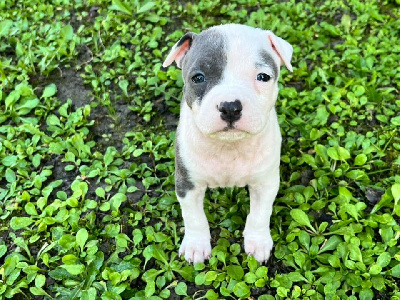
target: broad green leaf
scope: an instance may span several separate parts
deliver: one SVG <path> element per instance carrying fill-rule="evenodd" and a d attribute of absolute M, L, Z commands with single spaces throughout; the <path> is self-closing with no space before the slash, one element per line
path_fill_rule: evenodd
<path fill-rule="evenodd" d="M 400 199 L 400 184 L 398 183 L 396 183 L 392 185 L 391 190 L 395 203 L 396 204 Z"/>
<path fill-rule="evenodd" d="M 17 163 L 18 157 L 15 155 L 10 155 L 5 157 L 1 160 L 1 161 L 4 166 L 8 167 L 12 166 Z"/>
<path fill-rule="evenodd" d="M 127 88 L 129 84 L 128 80 L 120 80 L 118 83 L 120 88 L 121 88 L 125 96 L 128 96 Z"/>
<path fill-rule="evenodd" d="M 372 264 L 374 265 L 371 265 L 369 269 L 369 273 L 372 275 L 375 275 L 380 274 L 381 270 L 382 272 L 382 268 L 381 266 L 377 264 Z"/>
<path fill-rule="evenodd" d="M 140 14 L 141 14 L 153 8 L 156 4 L 155 2 L 151 1 L 150 1 L 146 3 L 137 10 L 137 13 Z"/>
<path fill-rule="evenodd" d="M 176 270 L 184 279 L 190 282 L 193 282 L 195 277 L 194 269 L 193 266 L 186 266 Z"/>
<path fill-rule="evenodd" d="M 35 286 L 40 288 L 44 286 L 46 279 L 47 278 L 43 275 L 41 274 L 37 274 L 39 275 L 36 275 L 35 282 Z"/>
<path fill-rule="evenodd" d="M 211 300 L 216 300 L 220 299 L 219 295 L 217 293 L 210 289 L 211 290 L 208 290 L 205 296 L 206 299 Z"/>
<path fill-rule="evenodd" d="M 95 258 L 89 265 L 86 270 L 87 273 L 83 287 L 85 289 L 89 288 L 92 284 L 96 278 L 97 274 L 101 273 L 101 268 L 103 264 L 104 260 L 104 253 L 100 251 L 96 253 Z"/>
<path fill-rule="evenodd" d="M 49 85 L 45 87 L 45 88 L 42 94 L 42 98 L 48 98 L 55 95 L 57 92 L 57 86 L 53 83 Z"/>
<path fill-rule="evenodd" d="M 395 278 L 400 278 L 400 264 L 398 264 L 391 269 L 392 276 L 397 277 Z"/>
<path fill-rule="evenodd" d="M 396 126 L 400 126 L 400 116 L 396 116 L 396 117 L 391 118 L 391 123 Z"/>
<path fill-rule="evenodd" d="M 309 219 L 306 213 L 303 211 L 299 209 L 292 209 L 290 212 L 290 214 L 294 220 L 298 223 L 303 226 L 306 226 L 310 228 L 314 231 L 315 231 L 311 224 Z"/>
<path fill-rule="evenodd" d="M 342 242 L 342 240 L 339 236 L 335 235 L 334 235 L 329 238 L 321 249 L 318 253 L 322 253 L 326 251 L 331 251 L 336 249 L 338 244 Z"/>
<path fill-rule="evenodd" d="M 250 296 L 250 289 L 248 285 L 244 282 L 239 282 L 234 286 L 233 291 L 236 296 L 241 298 L 245 298 Z"/>
<path fill-rule="evenodd" d="M 0 245 L 0 257 L 2 257 L 7 251 L 7 246 L 5 245 Z"/>
<path fill-rule="evenodd" d="M 36 208 L 34 204 L 30 202 L 29 202 L 25 205 L 25 209 L 26 213 L 32 216 L 34 216 L 38 215 Z"/>
<path fill-rule="evenodd" d="M 76 241 L 77 245 L 81 248 L 81 251 L 83 251 L 84 246 L 87 240 L 89 235 L 88 234 L 87 230 L 84 228 L 82 228 L 77 232 L 76 237 Z"/>
<path fill-rule="evenodd" d="M 5 177 L 7 182 L 12 183 L 16 181 L 16 175 L 14 171 L 12 169 L 8 168 L 7 168 L 5 173 Z"/>
<path fill-rule="evenodd" d="M 244 271 L 242 267 L 238 265 L 228 265 L 226 269 L 227 270 L 227 274 L 232 278 L 236 280 L 241 280 L 244 274 Z"/>
<path fill-rule="evenodd" d="M 60 32 L 60 36 L 62 37 L 63 41 L 64 42 L 72 39 L 73 37 L 74 31 L 73 33 L 73 28 L 72 26 L 68 24 L 69 25 L 64 26 Z M 56 93 L 57 89 L 54 84 L 54 87 L 52 87 L 50 92 L 53 92 L 55 87 L 55 91 Z M 49 85 L 52 86 L 53 84 Z"/>
<path fill-rule="evenodd" d="M 367 156 L 364 154 L 360 154 L 356 156 L 354 164 L 357 165 L 359 165 L 360 166 L 365 164 L 367 160 Z"/>
<path fill-rule="evenodd" d="M 376 263 L 382 267 L 383 268 L 387 266 L 388 266 L 391 261 L 392 257 L 389 252 L 383 252 L 378 256 L 377 261 Z"/>
<path fill-rule="evenodd" d="M 91 287 L 87 290 L 83 290 L 81 293 L 81 300 L 91 300 L 96 299 L 97 292 L 95 288 L 93 287 Z"/>
<path fill-rule="evenodd" d="M 96 188 L 95 192 L 97 196 L 102 197 L 100 198 L 105 198 L 105 190 L 101 187 L 97 187 L 99 188 Z"/>
<path fill-rule="evenodd" d="M 44 291 L 41 287 L 30 287 L 30 289 L 29 289 L 32 294 L 36 296 L 46 296 L 50 298 L 52 298 L 49 294 Z"/>
<path fill-rule="evenodd" d="M 7 35 L 9 30 L 13 23 L 11 20 L 6 19 L 1 22 L 0 23 L 0 38 L 1 36 L 5 36 Z"/>
<path fill-rule="evenodd" d="M 110 200 L 111 205 L 112 209 L 118 211 L 119 208 L 122 202 L 126 201 L 126 195 L 122 193 L 118 193 L 114 195 Z"/>
<path fill-rule="evenodd" d="M 61 265 L 60 267 L 65 269 L 69 273 L 73 275 L 78 275 L 82 273 L 84 271 L 85 267 L 84 265 L 80 264 L 73 264 L 69 265 Z"/>
<path fill-rule="evenodd" d="M 26 227 L 30 225 L 34 222 L 34 220 L 28 217 L 13 217 L 10 222 L 10 227 L 14 230 L 18 230 Z"/>
<path fill-rule="evenodd" d="M 178 295 L 183 296 L 187 296 L 187 285 L 183 282 L 179 282 L 175 288 L 175 293 Z"/>
<path fill-rule="evenodd" d="M 16 105 L 15 110 L 17 113 L 20 116 L 28 114 L 29 112 L 39 104 L 39 99 L 35 98 L 24 98 L 23 100 L 18 103 L 18 105 Z"/>
<path fill-rule="evenodd" d="M 112 0 L 112 5 L 108 8 L 111 10 L 116 10 L 125 13 L 125 14 L 132 15 L 132 9 L 127 7 L 126 4 L 119 0 Z"/>
<path fill-rule="evenodd" d="M 49 126 L 56 126 L 61 127 L 61 124 L 59 118 L 53 114 L 51 114 L 47 117 L 46 122 L 46 124 Z"/>

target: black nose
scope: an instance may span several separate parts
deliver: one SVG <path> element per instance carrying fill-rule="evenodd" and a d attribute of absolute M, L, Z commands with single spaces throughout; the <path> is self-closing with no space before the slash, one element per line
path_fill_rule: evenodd
<path fill-rule="evenodd" d="M 238 100 L 236 100 L 232 102 L 221 102 L 220 107 L 219 105 L 218 109 L 221 113 L 221 118 L 225 121 L 229 123 L 230 125 L 234 122 L 240 119 L 241 116 L 242 106 L 241 102 Z"/>

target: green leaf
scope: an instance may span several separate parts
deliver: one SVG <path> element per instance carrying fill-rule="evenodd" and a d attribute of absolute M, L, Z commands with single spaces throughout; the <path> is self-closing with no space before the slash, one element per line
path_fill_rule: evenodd
<path fill-rule="evenodd" d="M 81 264 L 77 264 L 65 265 L 66 264 L 59 266 L 63 268 L 69 273 L 72 275 L 78 275 L 82 273 L 84 271 L 85 267 L 85 266 Z"/>
<path fill-rule="evenodd" d="M 93 287 L 91 287 L 87 290 L 82 290 L 81 295 L 81 300 L 91 300 L 96 299 L 97 292 L 95 288 Z"/>
<path fill-rule="evenodd" d="M 4 166 L 9 167 L 15 165 L 18 159 L 19 158 L 15 155 L 10 155 L 5 157 L 1 160 L 1 161 Z"/>
<path fill-rule="evenodd" d="M 53 114 L 51 114 L 47 117 L 46 122 L 46 124 L 49 126 L 56 126 L 61 127 L 61 124 L 59 118 Z"/>
<path fill-rule="evenodd" d="M 151 1 L 144 4 L 144 5 L 140 7 L 137 11 L 138 14 L 141 14 L 147 11 L 148 11 L 153 8 L 156 4 L 155 2 Z"/>
<path fill-rule="evenodd" d="M 367 160 L 367 156 L 364 154 L 360 154 L 356 156 L 354 164 L 357 165 L 359 165 L 360 166 L 365 164 Z"/>
<path fill-rule="evenodd" d="M 375 275 L 380 274 L 381 270 L 382 272 L 382 268 L 381 266 L 377 264 L 372 264 L 374 265 L 371 265 L 369 269 L 369 273 L 372 275 Z"/>
<path fill-rule="evenodd" d="M 400 199 L 400 184 L 398 183 L 396 183 L 392 185 L 391 190 L 395 203 L 396 205 L 397 203 Z"/>
<path fill-rule="evenodd" d="M 336 249 L 338 244 L 342 242 L 342 240 L 339 236 L 335 235 L 334 235 L 330 237 L 325 244 L 320 250 L 318 253 L 322 253 L 326 251 L 331 251 Z"/>
<path fill-rule="evenodd" d="M 15 173 L 12 169 L 8 168 L 7 168 L 5 173 L 5 177 L 7 182 L 12 183 L 16 181 L 16 177 Z"/>
<path fill-rule="evenodd" d="M 29 202 L 25 205 L 25 209 L 26 213 L 32 216 L 34 216 L 38 215 L 37 211 L 34 204 L 30 202 Z"/>
<path fill-rule="evenodd" d="M 388 266 L 391 261 L 392 257 L 389 252 L 383 252 L 378 256 L 377 261 L 376 263 L 382 267 L 383 268 L 387 266 Z"/>
<path fill-rule="evenodd" d="M 84 228 L 82 228 L 77 232 L 76 237 L 76 242 L 79 247 L 80 245 L 81 251 L 83 251 L 84 246 L 88 238 L 88 233 L 86 229 Z"/>
<path fill-rule="evenodd" d="M 99 188 L 96 188 L 95 192 L 97 196 L 99 196 L 101 198 L 105 198 L 105 190 L 101 187 L 97 187 Z"/>
<path fill-rule="evenodd" d="M 193 266 L 186 266 L 179 269 L 175 270 L 186 280 L 190 282 L 193 282 L 195 277 L 195 274 Z"/>
<path fill-rule="evenodd" d="M 117 193 L 110 199 L 110 203 L 112 208 L 112 210 L 118 211 L 119 208 L 122 202 L 126 201 L 127 198 L 125 194 L 121 193 Z"/>
<path fill-rule="evenodd" d="M 244 271 L 242 267 L 238 265 L 228 265 L 226 269 L 227 270 L 227 274 L 232 278 L 236 280 L 241 280 L 244 275 Z"/>
<path fill-rule="evenodd" d="M 183 296 L 187 296 L 187 285 L 183 282 L 179 282 L 175 288 L 175 293 L 178 295 Z"/>
<path fill-rule="evenodd" d="M 13 217 L 10 222 L 10 227 L 14 230 L 18 230 L 26 227 L 30 225 L 35 221 L 28 217 Z"/>
<path fill-rule="evenodd" d="M 7 246 L 5 245 L 0 245 L 0 257 L 2 257 L 7 251 Z"/>
<path fill-rule="evenodd" d="M 396 117 L 391 118 L 391 123 L 396 126 L 400 126 L 400 116 L 396 116 Z"/>
<path fill-rule="evenodd" d="M 11 20 L 6 19 L 1 22 L 0 23 L 0 38 L 1 36 L 5 36 L 7 35 L 9 30 L 13 23 Z"/>
<path fill-rule="evenodd" d="M 32 294 L 36 296 L 46 296 L 50 298 L 53 298 L 41 288 L 39 287 L 30 287 L 29 289 Z"/>
<path fill-rule="evenodd" d="M 34 155 L 32 159 L 32 163 L 35 168 L 38 168 L 40 164 L 42 156 L 42 155 L 38 153 Z"/>
<path fill-rule="evenodd" d="M 130 15 L 132 15 L 132 9 L 128 8 L 124 3 L 119 0 L 112 0 L 112 5 L 108 8 L 111 10 L 116 10 L 124 13 Z"/>
<path fill-rule="evenodd" d="M 395 278 L 400 278 L 400 264 L 398 264 L 391 269 L 392 276 L 397 277 Z"/>
<path fill-rule="evenodd" d="M 46 279 L 47 278 L 43 275 L 41 274 L 37 274 L 39 275 L 36 275 L 35 282 L 35 286 L 40 288 L 44 286 Z"/>
<path fill-rule="evenodd" d="M 39 104 L 39 99 L 35 98 L 25 98 L 17 105 L 15 109 L 18 115 L 22 116 L 27 114 L 34 108 Z"/>
<path fill-rule="evenodd" d="M 303 211 L 299 209 L 292 209 L 290 212 L 290 214 L 294 220 L 298 223 L 303 226 L 306 226 L 310 228 L 314 231 L 315 231 L 311 224 L 309 219 L 306 213 Z"/>
<path fill-rule="evenodd" d="M 219 296 L 220 295 L 212 290 L 208 290 L 205 296 L 204 297 L 209 300 L 216 300 L 220 299 Z"/>
<path fill-rule="evenodd" d="M 72 25 L 67 24 L 69 25 L 64 26 L 60 32 L 60 36 L 62 37 L 62 43 L 63 43 L 72 39 L 74 34 Z M 55 87 L 55 91 L 56 93 L 57 89 L 55 85 L 53 84 L 48 85 L 50 86 L 54 86 L 53 85 L 55 86 L 50 88 L 51 89 L 50 92 L 53 92 Z"/>
<path fill-rule="evenodd" d="M 128 97 L 128 95 L 127 88 L 129 84 L 128 80 L 120 80 L 118 84 L 119 84 L 119 86 L 122 90 L 124 94 L 124 95 Z"/>
<path fill-rule="evenodd" d="M 49 85 L 45 87 L 45 88 L 42 94 L 42 98 L 48 98 L 55 95 L 57 92 L 57 86 L 53 83 Z"/>
<path fill-rule="evenodd" d="M 240 282 L 236 284 L 233 289 L 234 294 L 238 297 L 245 298 L 250 296 L 250 289 L 248 285 L 244 282 Z"/>

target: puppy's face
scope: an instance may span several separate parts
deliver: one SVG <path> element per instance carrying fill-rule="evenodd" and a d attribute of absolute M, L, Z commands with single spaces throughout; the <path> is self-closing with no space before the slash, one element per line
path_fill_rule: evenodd
<path fill-rule="evenodd" d="M 175 45 L 164 65 L 168 65 L 174 59 L 181 68 L 185 84 L 183 100 L 190 108 L 196 125 L 204 135 L 224 141 L 236 141 L 260 133 L 268 122 L 269 113 L 275 104 L 278 91 L 277 81 L 279 76 L 279 68 L 282 62 L 286 63 L 282 58 L 284 50 L 291 55 L 292 51 L 291 45 L 269 32 L 241 25 L 230 24 L 213 27 L 199 34 L 188 33 Z M 287 61 L 287 67 L 291 69 L 290 56 Z"/>

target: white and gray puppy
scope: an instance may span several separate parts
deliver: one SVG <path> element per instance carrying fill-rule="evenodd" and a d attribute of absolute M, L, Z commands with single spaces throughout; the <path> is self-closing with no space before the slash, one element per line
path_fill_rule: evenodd
<path fill-rule="evenodd" d="M 176 141 L 176 193 L 181 206 L 185 228 L 185 234 L 179 252 L 191 263 L 202 262 L 211 255 L 210 234 L 208 222 L 203 209 L 204 194 L 207 187 L 216 187 L 249 186 L 250 196 L 250 212 L 247 217 L 244 233 L 244 245 L 246 253 L 254 256 L 258 262 L 268 261 L 273 244 L 269 229 L 273 203 L 279 188 L 280 176 L 279 172 L 281 137 L 275 106 L 278 93 L 278 80 L 280 73 L 280 65 L 284 64 L 292 72 L 291 60 L 293 49 L 289 43 L 268 31 L 237 24 L 214 26 L 198 34 L 188 32 L 174 46 L 162 66 L 167 67 L 175 61 L 182 73 L 185 84 Z"/>

